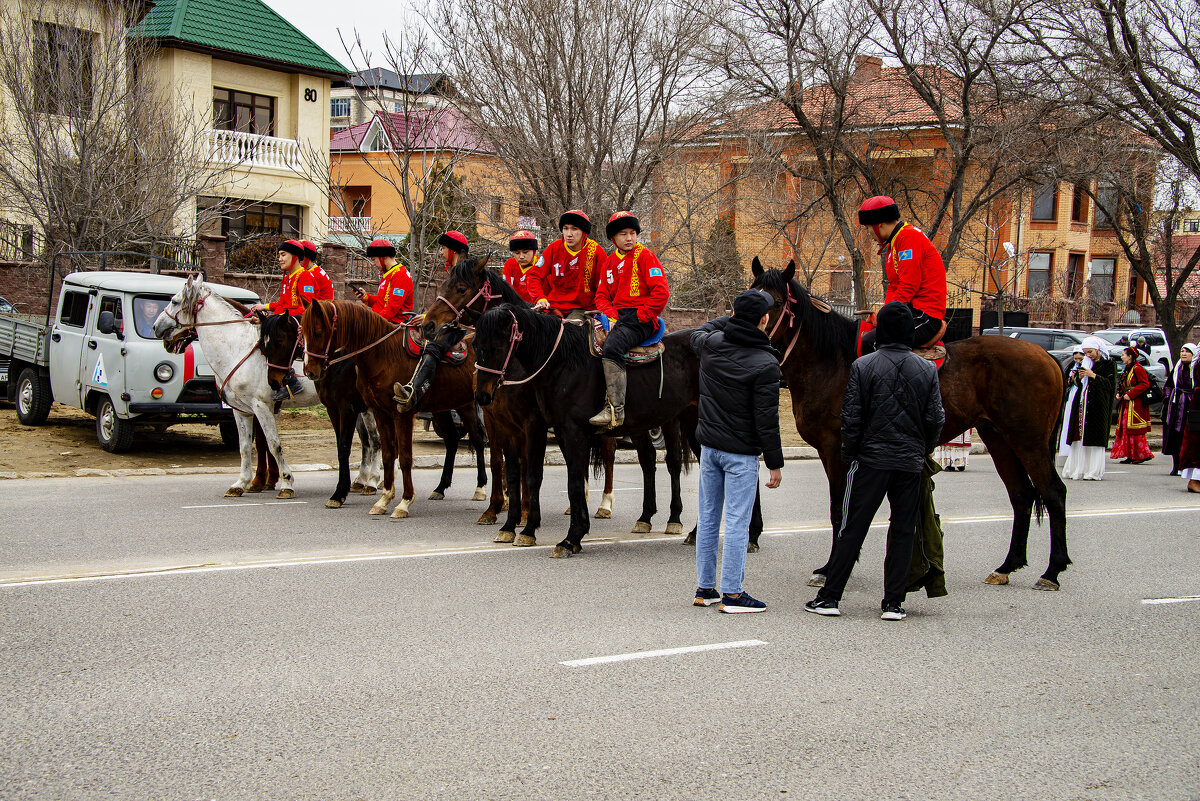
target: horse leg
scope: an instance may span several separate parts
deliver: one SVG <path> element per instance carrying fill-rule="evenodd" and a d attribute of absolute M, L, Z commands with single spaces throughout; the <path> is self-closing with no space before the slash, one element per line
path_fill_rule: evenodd
<path fill-rule="evenodd" d="M 338 481 L 333 494 L 326 504 L 326 508 L 340 508 L 344 503 L 350 490 L 350 470 L 349 465 L 357 416 L 347 405 L 340 408 L 327 409 L 330 413 L 330 418 L 334 428 L 337 447 L 338 465 Z"/>
<path fill-rule="evenodd" d="M 262 492 L 269 482 L 269 459 L 265 437 L 259 424 L 255 420 L 253 426 L 253 441 L 256 460 L 253 479 L 244 491 L 250 493 Z"/>
<path fill-rule="evenodd" d="M 641 516 L 635 523 L 631 533 L 648 533 L 652 531 L 651 523 L 653 515 L 657 513 L 656 500 L 655 475 L 656 467 L 656 451 L 650 441 L 649 434 L 642 433 L 630 436 L 636 450 L 643 477 L 643 507 Z"/>
<path fill-rule="evenodd" d="M 235 424 L 238 430 L 239 440 L 240 471 L 239 479 L 225 492 L 225 497 L 241 497 L 250 483 L 252 474 L 251 463 L 253 459 L 254 417 L 235 410 L 234 415 Z"/>
<path fill-rule="evenodd" d="M 829 558 L 824 565 L 814 570 L 808 583 L 810 587 L 820 587 L 824 585 L 825 579 L 833 560 L 833 554 L 843 521 L 846 471 L 840 457 L 840 428 L 830 439 L 817 446 L 822 463 L 827 475 L 830 497 L 831 545 Z"/>
<path fill-rule="evenodd" d="M 491 525 L 496 523 L 504 504 L 506 462 L 510 459 L 508 455 L 510 445 L 507 433 L 501 434 L 498 422 L 493 414 L 485 410 L 485 425 L 491 447 L 489 455 L 489 466 L 492 476 L 492 491 L 488 507 L 477 521 L 477 525 Z"/>
<path fill-rule="evenodd" d="M 677 420 L 663 426 L 665 441 L 665 462 L 670 477 L 671 489 L 670 512 L 665 531 L 666 535 L 678 535 L 683 533 L 681 518 L 682 509 L 681 484 L 680 478 L 682 470 L 683 454 L 682 449 L 683 445 Z"/>
<path fill-rule="evenodd" d="M 413 427 L 415 419 L 415 413 L 401 414 L 397 419 L 396 431 L 397 439 L 397 457 L 403 480 L 403 493 L 392 514 L 393 519 L 407 518 L 415 496 L 415 490 L 412 480 L 412 462 Z M 451 469 L 453 465 L 453 453 L 450 457 Z M 454 444 L 457 450 L 457 437 Z"/>
<path fill-rule="evenodd" d="M 435 433 L 443 440 L 446 452 L 439 484 L 430 495 L 430 500 L 444 500 L 444 494 L 451 484 L 454 470 L 454 461 L 460 440 L 459 434 L 450 412 L 438 412 L 433 414 L 433 425 Z"/>
<path fill-rule="evenodd" d="M 1053 457 L 1047 448 L 1038 448 L 1036 438 L 1029 437 L 1009 446 L 1019 462 L 1022 476 L 1032 485 L 1033 504 L 1040 522 L 1043 507 L 1049 514 L 1051 547 L 1047 570 L 1034 585 L 1035 590 L 1056 590 L 1060 588 L 1059 575 L 1070 563 L 1066 540 L 1066 486 L 1054 468 Z M 1025 555 L 1023 540 L 1021 556 Z M 1027 541 L 1028 523 L 1025 528 Z"/>
<path fill-rule="evenodd" d="M 503 447 L 503 454 L 502 459 L 505 472 L 505 481 L 509 487 L 520 487 L 523 482 L 522 472 L 524 463 L 520 456 L 519 450 L 510 442 L 504 442 Z M 504 523 L 494 539 L 496 543 L 513 543 L 518 539 L 516 531 L 521 522 L 520 503 L 510 503 Z M 523 533 L 520 545 L 533 545 L 535 540 L 532 536 L 525 538 Z M 492 437 L 491 442 L 494 453 L 502 445 Z"/>
<path fill-rule="evenodd" d="M 604 437 L 601 444 L 601 451 L 603 460 L 605 479 L 604 489 L 601 502 L 594 516 L 598 519 L 611 519 L 614 500 L 615 456 L 617 444 L 616 438 L 610 437 Z"/>
<path fill-rule="evenodd" d="M 361 455 L 358 473 L 349 491 L 370 495 L 375 494 L 382 473 L 380 437 L 373 413 L 366 411 L 358 415 L 355 426 L 359 437 L 361 448 Z"/>
<path fill-rule="evenodd" d="M 1033 508 L 1037 493 L 1024 468 L 1008 441 L 994 428 L 980 428 L 979 433 L 987 447 L 997 471 L 1005 485 L 1013 511 L 1013 526 L 1009 551 L 1003 563 L 985 579 L 985 583 L 995 585 L 1005 585 L 1009 583 L 1009 574 L 1027 565 L 1027 543 Z"/>
<path fill-rule="evenodd" d="M 293 476 L 288 466 L 282 450 L 281 443 L 275 423 L 274 411 L 272 405 L 257 398 L 253 403 L 253 410 L 257 419 L 262 426 L 268 449 L 278 464 L 280 488 L 275 497 L 279 499 L 289 499 L 294 497 Z"/>
<path fill-rule="evenodd" d="M 535 544 L 535 534 L 541 523 L 540 490 L 543 478 L 547 436 L 547 430 L 543 425 L 535 423 L 527 426 L 524 463 L 524 472 L 529 494 L 529 503 L 528 512 L 525 516 L 525 524 L 515 541 L 518 546 L 531 545 Z M 520 510 L 510 499 L 509 520 L 516 514 L 520 514 Z"/>
<path fill-rule="evenodd" d="M 368 514 L 373 515 L 382 515 L 387 513 L 391 502 L 395 496 L 394 474 L 396 459 L 396 435 L 395 431 L 396 421 L 391 414 L 375 414 L 376 422 L 380 438 L 383 477 L 382 482 L 382 491 L 380 497 L 373 505 Z"/>
<path fill-rule="evenodd" d="M 485 441 L 489 441 L 485 435 L 485 431 L 480 429 L 478 417 L 475 413 L 476 409 L 473 404 L 458 411 L 466 425 L 469 446 L 475 455 L 477 477 L 476 488 L 472 497 L 472 501 L 481 501 L 487 499 L 486 488 L 488 481 L 484 455 Z"/>
<path fill-rule="evenodd" d="M 588 436 L 574 422 L 564 426 L 555 428 L 566 462 L 568 478 L 568 497 L 572 507 L 571 522 L 566 537 L 556 545 L 552 554 L 553 558 L 566 558 L 580 552 L 582 537 L 587 533 L 590 521 L 588 515 L 585 494 L 586 490 L 589 447 Z"/>

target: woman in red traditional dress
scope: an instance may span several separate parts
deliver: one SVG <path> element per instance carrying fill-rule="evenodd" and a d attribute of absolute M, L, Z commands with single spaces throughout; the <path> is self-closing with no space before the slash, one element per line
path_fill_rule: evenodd
<path fill-rule="evenodd" d="M 1151 426 L 1151 413 L 1145 395 L 1151 385 L 1146 370 L 1137 362 L 1138 350 L 1131 346 L 1125 348 L 1120 357 L 1126 366 L 1118 388 L 1120 400 L 1116 436 L 1110 458 L 1121 459 L 1123 464 L 1142 464 L 1154 458 L 1146 438 Z"/>

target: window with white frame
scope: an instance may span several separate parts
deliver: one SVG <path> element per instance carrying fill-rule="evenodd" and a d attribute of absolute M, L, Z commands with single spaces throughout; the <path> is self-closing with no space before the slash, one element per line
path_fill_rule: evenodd
<path fill-rule="evenodd" d="M 351 112 L 351 98 L 347 97 L 341 98 L 331 98 L 330 103 L 331 108 L 330 115 L 335 118 L 342 117 L 348 117 Z"/>

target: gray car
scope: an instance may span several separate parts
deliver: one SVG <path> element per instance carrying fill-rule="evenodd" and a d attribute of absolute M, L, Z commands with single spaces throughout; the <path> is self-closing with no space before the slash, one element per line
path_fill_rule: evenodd
<path fill-rule="evenodd" d="M 1160 388 L 1165 386 L 1167 371 L 1166 367 L 1158 362 L 1150 362 L 1145 354 L 1139 354 L 1138 362 L 1157 382 Z M 1066 372 L 1071 366 L 1073 353 L 1073 349 L 1049 350 L 1050 355 L 1054 357 L 1059 362 L 1063 369 L 1065 378 Z M 1123 375 L 1125 366 L 1120 357 L 1123 347 L 1113 346 L 1108 349 L 1116 367 L 1116 378 L 1118 387 Z M 1157 416 L 1161 413 L 1161 402 L 1151 406 L 1152 413 Z M 1114 391 L 1114 409 L 1119 402 Z"/>

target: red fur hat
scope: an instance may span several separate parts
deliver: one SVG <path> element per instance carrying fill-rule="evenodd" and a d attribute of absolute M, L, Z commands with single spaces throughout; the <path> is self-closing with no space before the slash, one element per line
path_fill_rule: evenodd
<path fill-rule="evenodd" d="M 301 243 L 305 252 L 303 258 L 315 264 L 318 260 L 319 256 L 316 244 L 309 240 L 303 240 Z"/>
<path fill-rule="evenodd" d="M 640 220 L 630 211 L 618 211 L 611 216 L 606 226 L 606 236 L 610 240 L 623 229 L 630 228 L 641 234 Z"/>
<path fill-rule="evenodd" d="M 527 230 L 519 230 L 512 234 L 510 238 L 509 245 L 510 251 L 527 250 L 532 250 L 536 251 L 538 248 L 538 240 L 535 234 Z"/>
<path fill-rule="evenodd" d="M 576 209 L 565 211 L 559 218 L 558 225 L 560 232 L 564 225 L 569 224 L 573 225 L 584 231 L 585 235 L 590 235 L 592 227 L 590 219 L 583 210 Z"/>
<path fill-rule="evenodd" d="M 385 238 L 377 238 L 370 243 L 366 249 L 366 254 L 369 258 L 380 257 L 396 257 L 396 249 L 393 243 L 389 240 Z"/>
<path fill-rule="evenodd" d="M 289 254 L 301 259 L 305 258 L 305 250 L 304 246 L 300 241 L 289 239 L 279 245 L 278 250 Z"/>
<path fill-rule="evenodd" d="M 446 247 L 455 252 L 466 255 L 469 251 L 469 245 L 466 236 L 460 232 L 455 230 L 449 230 L 438 237 L 438 244 Z"/>
<path fill-rule="evenodd" d="M 900 220 L 900 213 L 897 203 L 889 196 L 874 196 L 866 200 L 860 208 L 858 215 L 860 225 L 869 226 Z"/>

